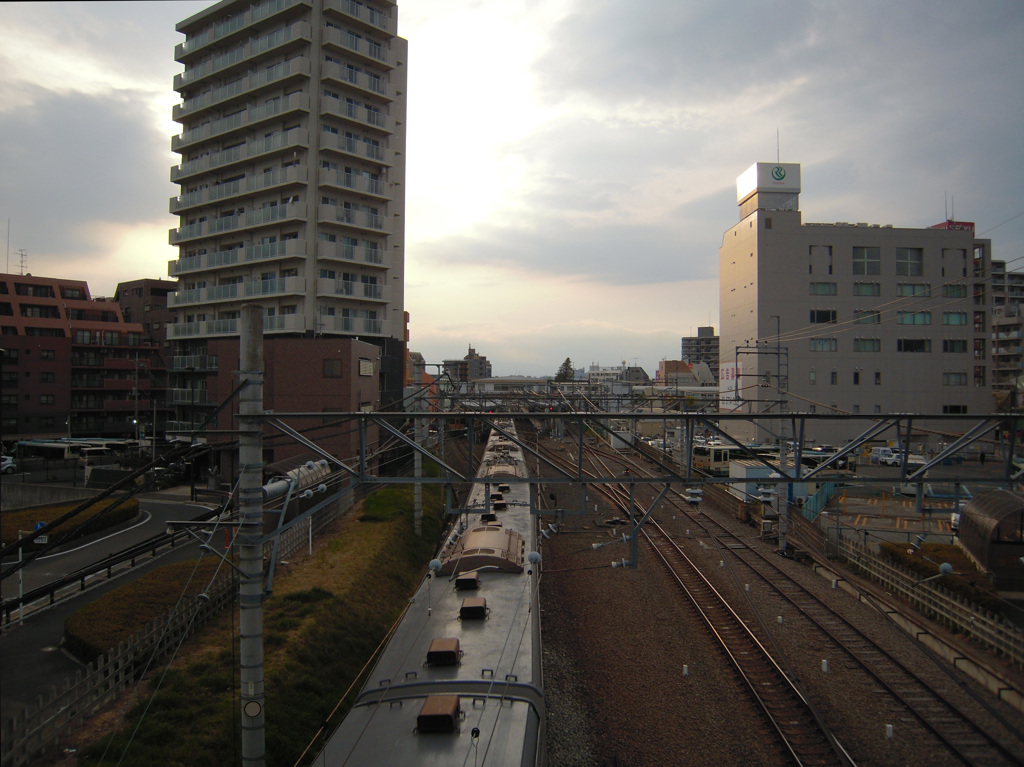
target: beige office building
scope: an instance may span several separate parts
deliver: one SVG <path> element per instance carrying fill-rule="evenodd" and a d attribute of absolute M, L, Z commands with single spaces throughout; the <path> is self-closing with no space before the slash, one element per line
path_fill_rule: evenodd
<path fill-rule="evenodd" d="M 176 25 L 186 38 L 174 51 L 184 70 L 173 82 L 182 100 L 172 112 L 182 131 L 171 142 L 182 161 L 170 171 L 181 193 L 170 201 L 171 212 L 180 217 L 179 226 L 170 232 L 170 243 L 179 247 L 179 258 L 168 265 L 180 288 L 169 300 L 178 320 L 167 330 L 176 352 L 172 367 L 195 379 L 210 366 L 208 349 L 214 339 L 237 337 L 241 305 L 254 302 L 264 307 L 264 338 L 295 341 L 339 337 L 357 338 L 380 348 L 381 394 L 401 396 L 404 358 L 404 220 L 407 42 L 397 35 L 397 7 L 394 2 L 341 0 L 224 0 Z M 187 389 L 206 386 L 203 379 L 179 383 Z"/>
<path fill-rule="evenodd" d="M 889 413 L 979 414 L 992 412 L 988 340 L 990 329 L 990 240 L 975 239 L 973 223 L 948 221 L 925 229 L 894 228 L 891 224 L 847 223 L 803 223 L 799 207 L 800 164 L 756 163 L 736 181 L 741 221 L 725 233 L 720 251 L 720 386 L 723 411 L 839 413 L 882 415 Z M 841 444 L 856 436 L 864 424 L 837 421 L 813 423 L 811 438 L 820 443 Z M 737 427 L 739 436 L 764 440 L 778 436 Z"/>

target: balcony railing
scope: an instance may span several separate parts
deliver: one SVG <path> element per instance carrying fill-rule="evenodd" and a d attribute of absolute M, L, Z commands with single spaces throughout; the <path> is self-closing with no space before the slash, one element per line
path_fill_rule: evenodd
<path fill-rule="evenodd" d="M 211 155 L 186 162 L 171 169 L 171 180 L 177 183 L 182 182 L 185 178 L 206 172 L 210 170 L 257 157 L 283 148 L 305 146 L 308 140 L 308 131 L 295 127 L 294 129 L 243 145 L 233 147 Z"/>
<path fill-rule="evenodd" d="M 238 318 L 225 319 L 175 323 L 168 326 L 168 339 L 178 339 L 232 335 L 238 335 Z M 264 332 L 302 332 L 306 331 L 304 315 L 296 314 L 264 316 L 263 326 Z"/>
<path fill-rule="evenodd" d="M 170 365 L 169 370 L 172 372 L 213 372 L 218 370 L 218 359 L 216 355 L 179 355 L 170 357 Z"/>
<path fill-rule="evenodd" d="M 230 18 L 176 46 L 174 52 L 175 60 L 181 62 L 185 58 L 198 51 L 202 48 L 217 41 L 222 40 L 252 24 L 264 19 L 299 2 L 299 0 L 270 0 L 247 10 L 244 14 Z"/>
<path fill-rule="evenodd" d="M 307 170 L 305 166 L 294 165 L 286 168 L 278 168 L 269 172 L 252 175 L 245 178 L 221 184 L 176 197 L 170 198 L 170 213 L 178 214 L 187 209 L 245 194 L 249 194 L 288 184 L 307 182 Z"/>

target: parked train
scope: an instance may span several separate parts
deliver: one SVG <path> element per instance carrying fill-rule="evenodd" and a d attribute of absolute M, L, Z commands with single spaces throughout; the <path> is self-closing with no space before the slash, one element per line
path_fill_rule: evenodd
<path fill-rule="evenodd" d="M 489 481 L 474 485 L 465 509 L 444 542 L 428 573 L 351 709 L 312 764 L 321 766 L 440 765 L 541 765 L 544 761 L 545 718 L 538 597 L 540 571 L 536 523 L 530 512 L 530 487 L 524 454 L 515 443 L 495 431 L 489 437 L 477 476 Z M 498 423 L 508 433 L 515 433 L 511 420 Z"/>

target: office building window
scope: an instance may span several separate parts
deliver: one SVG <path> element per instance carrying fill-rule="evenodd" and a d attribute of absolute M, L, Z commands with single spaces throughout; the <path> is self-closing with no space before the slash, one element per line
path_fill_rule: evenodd
<path fill-rule="evenodd" d="M 860 372 L 858 371 L 854 371 L 853 374 L 853 385 L 859 385 L 860 383 Z"/>
<path fill-rule="evenodd" d="M 943 339 L 943 353 L 967 353 L 968 348 L 966 339 Z"/>
<path fill-rule="evenodd" d="M 854 322 L 858 324 L 876 324 L 880 323 L 880 312 L 876 310 L 854 310 Z"/>
<path fill-rule="evenodd" d="M 908 339 L 902 338 L 897 340 L 897 351 L 909 353 L 926 353 L 931 352 L 931 339 Z"/>
<path fill-rule="evenodd" d="M 342 359 L 323 359 L 323 377 L 328 378 L 341 378 L 343 373 Z"/>
<path fill-rule="evenodd" d="M 852 273 L 855 275 L 879 275 L 881 272 L 881 259 L 879 247 L 854 247 L 852 263 L 853 268 Z"/>
<path fill-rule="evenodd" d="M 881 385 L 881 380 L 882 376 L 880 371 L 875 371 L 874 376 L 874 383 L 877 387 L 877 385 Z"/>
<path fill-rule="evenodd" d="M 881 344 L 879 338 L 854 338 L 853 343 L 853 352 L 861 352 L 876 353 L 881 351 Z"/>
<path fill-rule="evenodd" d="M 880 296 L 880 283 L 876 282 L 855 282 L 853 285 L 853 295 L 858 296 Z"/>
<path fill-rule="evenodd" d="M 967 386 L 967 374 L 964 372 L 944 372 L 942 378 L 942 384 L 945 386 Z"/>
<path fill-rule="evenodd" d="M 834 282 L 812 282 L 810 285 L 810 295 L 827 295 L 832 296 L 837 295 L 837 284 Z"/>
<path fill-rule="evenodd" d="M 838 375 L 837 371 L 831 371 L 830 376 L 830 384 L 834 386 L 838 384 Z"/>
<path fill-rule="evenodd" d="M 929 297 L 931 293 L 930 285 L 926 284 L 908 283 L 899 283 L 897 286 L 897 297 Z"/>
<path fill-rule="evenodd" d="M 966 285 L 960 284 L 947 284 L 943 286 L 943 297 L 950 298 L 967 298 L 967 289 Z"/>
<path fill-rule="evenodd" d="M 943 312 L 943 325 L 958 325 L 967 326 L 967 312 Z"/>
<path fill-rule="evenodd" d="M 942 410 L 943 414 L 967 414 L 967 407 L 964 405 L 943 405 Z"/>
<path fill-rule="evenodd" d="M 811 352 L 833 352 L 837 351 L 837 340 L 834 338 L 809 338 Z"/>
<path fill-rule="evenodd" d="M 923 248 L 898 248 L 896 250 L 896 274 L 899 276 L 921 276 L 923 273 Z"/>
<path fill-rule="evenodd" d="M 815 370 L 809 370 L 809 385 L 816 385 L 817 378 Z"/>
<path fill-rule="evenodd" d="M 828 309 L 824 310 L 818 309 L 811 309 L 809 322 L 813 324 L 833 324 L 837 322 L 837 311 L 834 309 Z"/>
<path fill-rule="evenodd" d="M 922 312 L 915 312 L 901 311 L 897 313 L 897 324 L 902 325 L 931 325 L 931 313 L 926 311 Z"/>
<path fill-rule="evenodd" d="M 358 372 L 360 377 L 368 377 L 373 375 L 374 368 L 374 364 L 372 360 L 365 358 L 359 358 L 359 367 Z"/>

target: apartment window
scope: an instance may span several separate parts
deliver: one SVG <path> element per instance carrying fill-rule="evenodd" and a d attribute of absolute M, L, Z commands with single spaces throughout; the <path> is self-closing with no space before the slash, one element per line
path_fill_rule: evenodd
<path fill-rule="evenodd" d="M 293 315 L 297 313 L 297 305 L 290 305 L 288 306 L 282 306 L 280 311 L 281 315 Z"/>
<path fill-rule="evenodd" d="M 942 376 L 942 385 L 947 386 L 967 386 L 967 374 L 964 372 L 944 372 Z"/>
<path fill-rule="evenodd" d="M 858 324 L 879 324 L 881 320 L 879 311 L 875 310 L 854 310 L 854 322 Z"/>
<path fill-rule="evenodd" d="M 853 374 L 853 385 L 860 385 L 860 372 L 858 371 L 854 371 Z"/>
<path fill-rule="evenodd" d="M 876 353 L 881 351 L 880 338 L 853 338 L 853 352 L 863 352 Z"/>
<path fill-rule="evenodd" d="M 983 311 L 974 312 L 974 331 L 977 333 L 986 333 L 986 313 Z"/>
<path fill-rule="evenodd" d="M 809 385 L 816 385 L 817 380 L 816 371 L 814 370 L 809 370 Z"/>
<path fill-rule="evenodd" d="M 896 274 L 899 276 L 921 276 L 923 273 L 923 248 L 902 248 L 898 247 L 896 250 Z"/>
<path fill-rule="evenodd" d="M 942 414 L 967 414 L 967 407 L 964 405 L 943 405 L 942 410 Z"/>
<path fill-rule="evenodd" d="M 897 288 L 897 297 L 929 297 L 931 293 L 931 289 L 929 284 L 908 283 L 898 283 Z"/>
<path fill-rule="evenodd" d="M 830 384 L 834 386 L 838 384 L 838 375 L 837 371 L 831 371 L 830 376 Z"/>
<path fill-rule="evenodd" d="M 40 383 L 55 383 L 55 373 L 48 371 L 44 371 L 40 373 Z"/>
<path fill-rule="evenodd" d="M 880 283 L 876 282 L 855 282 L 853 285 L 853 295 L 858 296 L 880 296 Z"/>
<path fill-rule="evenodd" d="M 901 338 L 897 340 L 897 351 L 909 353 L 926 353 L 931 352 L 931 339 L 909 339 Z"/>
<path fill-rule="evenodd" d="M 967 353 L 968 350 L 967 339 L 943 339 L 943 353 Z"/>
<path fill-rule="evenodd" d="M 881 385 L 881 382 L 882 376 L 880 371 L 875 371 L 874 376 L 874 383 L 877 387 L 877 385 Z"/>
<path fill-rule="evenodd" d="M 336 271 L 328 269 L 320 269 L 320 278 L 327 279 L 336 279 Z"/>
<path fill-rule="evenodd" d="M 809 322 L 812 324 L 834 324 L 837 320 L 837 311 L 834 309 L 820 310 L 822 309 L 811 309 Z"/>
<path fill-rule="evenodd" d="M 986 370 L 985 366 L 974 366 L 974 386 L 984 388 L 986 385 Z"/>
<path fill-rule="evenodd" d="M 974 339 L 973 348 L 974 346 L 974 352 L 973 356 L 975 360 L 986 360 L 986 339 Z"/>
<path fill-rule="evenodd" d="M 860 412 L 860 406 L 856 404 L 852 406 L 852 413 L 857 414 L 861 413 Z"/>
<path fill-rule="evenodd" d="M 915 312 L 901 311 L 897 313 L 897 324 L 902 325 L 931 325 L 931 313 L 926 311 L 924 312 Z"/>
<path fill-rule="evenodd" d="M 341 378 L 343 373 L 342 359 L 323 359 L 323 377 L 328 378 Z"/>
<path fill-rule="evenodd" d="M 852 262 L 854 275 L 880 275 L 881 271 L 881 259 L 879 247 L 859 247 L 855 246 L 853 249 L 853 257 Z"/>
<path fill-rule="evenodd" d="M 943 312 L 943 325 L 950 325 L 967 326 L 967 312 Z"/>
<path fill-rule="evenodd" d="M 811 338 L 809 340 L 811 352 L 833 352 L 837 351 L 837 340 L 834 338 Z"/>
<path fill-rule="evenodd" d="M 42 349 L 40 352 L 40 359 L 45 360 L 55 360 L 55 350 L 49 349 Z"/>
<path fill-rule="evenodd" d="M 333 243 L 337 241 L 337 237 L 335 234 L 324 232 L 320 232 L 319 237 L 321 241 Z"/>
<path fill-rule="evenodd" d="M 359 363 L 358 374 L 362 377 L 368 377 L 373 375 L 374 367 L 373 361 L 367 358 L 359 358 Z"/>
<path fill-rule="evenodd" d="M 40 404 L 45 405 L 51 405 L 55 404 L 55 395 L 49 394 L 41 394 L 40 397 Z"/>
<path fill-rule="evenodd" d="M 837 294 L 837 286 L 835 282 L 812 282 L 810 285 L 810 295 L 824 295 L 833 296 Z"/>
<path fill-rule="evenodd" d="M 880 414 L 881 412 L 881 406 L 877 404 L 873 406 L 873 413 L 876 414 Z"/>
<path fill-rule="evenodd" d="M 962 284 L 947 284 L 943 286 L 943 297 L 948 298 L 967 298 L 967 286 Z"/>

